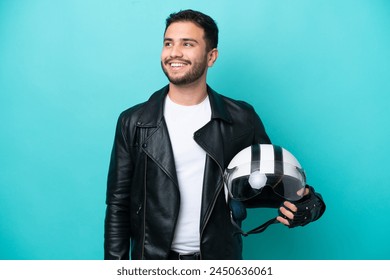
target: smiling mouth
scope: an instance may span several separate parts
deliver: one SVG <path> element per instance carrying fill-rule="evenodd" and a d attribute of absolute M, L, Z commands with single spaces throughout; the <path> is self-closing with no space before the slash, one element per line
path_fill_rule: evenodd
<path fill-rule="evenodd" d="M 174 61 L 170 60 L 172 61 L 168 61 L 164 64 L 171 66 L 170 67 L 174 69 L 179 69 L 186 66 L 192 64 L 188 61 Z"/>
<path fill-rule="evenodd" d="M 170 71 L 176 72 L 180 72 L 185 69 L 188 65 L 187 63 L 177 62 L 171 62 L 167 64 L 170 66 L 168 67 L 172 70 Z"/>
<path fill-rule="evenodd" d="M 173 62 L 175 63 L 169 63 L 170 66 L 174 68 L 182 67 L 186 65 L 187 64 L 181 63 L 177 63 Z"/>

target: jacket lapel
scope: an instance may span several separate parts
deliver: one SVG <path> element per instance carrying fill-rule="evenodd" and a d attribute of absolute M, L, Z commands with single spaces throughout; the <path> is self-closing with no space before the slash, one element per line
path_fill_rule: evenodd
<path fill-rule="evenodd" d="M 142 148 L 147 155 L 167 174 L 174 183 L 178 186 L 178 181 L 176 173 L 175 161 L 174 160 L 173 153 L 167 128 L 164 119 L 162 121 L 152 133 L 145 141 L 142 145 Z"/>
<path fill-rule="evenodd" d="M 145 105 L 145 109 L 137 122 L 137 127 L 148 129 L 148 132 L 144 141 L 141 145 L 144 152 L 165 172 L 176 185 L 178 185 L 174 158 L 169 135 L 167 127 L 164 118 L 163 112 L 164 100 L 168 91 L 168 85 L 153 94 Z"/>
<path fill-rule="evenodd" d="M 204 179 L 202 196 L 201 219 L 201 231 L 206 224 L 209 216 L 213 208 L 214 202 L 221 190 L 223 185 L 223 174 L 224 170 L 223 147 L 219 126 L 216 120 L 212 120 L 212 121 L 195 133 L 195 141 L 207 152 L 204 175 Z"/>
<path fill-rule="evenodd" d="M 227 110 L 219 94 L 214 91 L 208 86 L 208 91 L 212 114 L 210 122 L 196 132 L 194 136 L 195 141 L 202 147 L 213 160 L 217 162 L 219 166 L 223 169 L 225 165 L 224 160 L 224 155 L 223 144 L 224 140 L 222 136 L 222 127 L 226 125 L 232 124 L 232 119 L 230 114 Z"/>

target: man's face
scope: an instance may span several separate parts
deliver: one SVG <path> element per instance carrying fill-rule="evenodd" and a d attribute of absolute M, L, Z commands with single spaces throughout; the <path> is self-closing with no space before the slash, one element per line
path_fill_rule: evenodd
<path fill-rule="evenodd" d="M 191 22 L 175 22 L 170 25 L 165 32 L 164 41 L 161 57 L 161 63 L 163 71 L 171 83 L 177 85 L 188 85 L 201 79 L 205 79 L 208 67 L 212 65 L 215 59 L 211 61 L 209 54 L 213 51 L 207 52 L 206 49 L 206 42 L 204 38 L 204 30 Z"/>

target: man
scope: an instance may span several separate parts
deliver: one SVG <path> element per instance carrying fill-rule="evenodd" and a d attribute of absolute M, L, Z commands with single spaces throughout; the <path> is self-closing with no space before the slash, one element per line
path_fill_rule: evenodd
<path fill-rule="evenodd" d="M 218 29 L 213 19 L 201 12 L 186 10 L 171 15 L 167 18 L 161 61 L 161 66 L 169 81 L 169 85 L 154 93 L 147 102 L 135 106 L 123 112 L 118 120 L 108 176 L 106 221 L 105 219 L 105 259 L 128 259 L 131 254 L 131 259 L 242 259 L 242 240 L 230 218 L 230 211 L 226 198 L 223 185 L 223 173 L 230 160 L 241 150 L 255 143 L 270 143 L 262 122 L 251 106 L 244 102 L 232 100 L 213 91 L 206 83 L 207 70 L 214 64 L 218 57 Z M 297 207 L 286 201 L 287 208 L 281 207 L 281 215 L 277 220 L 287 225 L 292 221 Z M 316 215 L 312 220 L 317 219 L 320 215 Z"/>

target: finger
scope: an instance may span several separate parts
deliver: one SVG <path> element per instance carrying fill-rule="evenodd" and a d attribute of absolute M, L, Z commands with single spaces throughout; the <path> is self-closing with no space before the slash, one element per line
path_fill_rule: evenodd
<path fill-rule="evenodd" d="M 284 207 L 280 207 L 279 209 L 281 213 L 289 219 L 293 219 L 294 218 L 294 214 L 290 211 Z"/>
<path fill-rule="evenodd" d="M 275 219 L 278 219 L 276 220 L 283 224 L 287 226 L 289 226 L 290 225 L 287 219 L 284 218 L 280 216 L 279 216 Z"/>
<path fill-rule="evenodd" d="M 297 211 L 297 207 L 292 203 L 288 201 L 285 201 L 284 204 L 287 208 L 293 212 L 296 212 Z"/>

